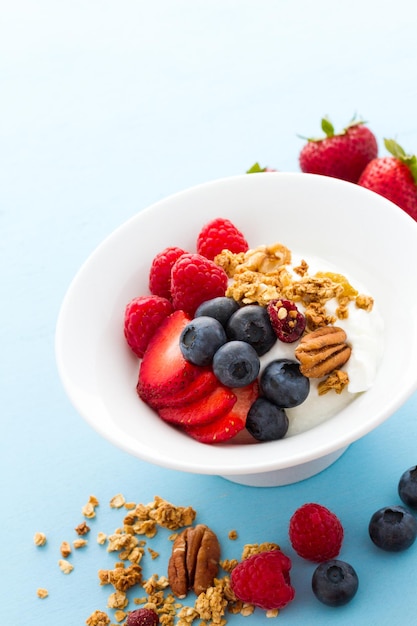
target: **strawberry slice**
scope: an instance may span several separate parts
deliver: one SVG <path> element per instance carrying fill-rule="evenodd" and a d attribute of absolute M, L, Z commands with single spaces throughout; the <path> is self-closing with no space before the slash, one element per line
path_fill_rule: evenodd
<path fill-rule="evenodd" d="M 259 390 L 258 381 L 252 383 L 242 388 L 234 388 L 231 390 L 237 396 L 237 401 L 231 410 L 210 423 L 194 426 L 189 425 L 184 427 L 186 433 L 195 439 L 203 443 L 219 443 L 229 440 L 245 428 L 247 414 L 252 404 L 259 395 Z"/>
<path fill-rule="evenodd" d="M 207 395 L 195 401 L 183 406 L 167 407 L 163 407 L 158 410 L 159 416 L 165 421 L 175 424 L 189 426 L 208 424 L 228 413 L 236 403 L 237 398 L 231 389 L 219 384 Z"/>
<path fill-rule="evenodd" d="M 201 372 L 201 368 L 186 361 L 181 352 L 179 345 L 180 334 L 191 319 L 181 310 L 177 310 L 165 319 L 152 337 L 144 354 L 140 367 L 137 387 L 137 391 L 140 398 L 149 404 L 182 392 L 194 381 Z"/>
<path fill-rule="evenodd" d="M 182 407 L 187 404 L 197 401 L 207 395 L 215 389 L 219 384 L 218 380 L 211 369 L 212 368 L 199 367 L 200 372 L 199 372 L 194 380 L 185 388 L 177 393 L 159 398 L 152 398 L 149 402 L 150 406 L 157 411 L 161 408 L 170 407 Z"/>

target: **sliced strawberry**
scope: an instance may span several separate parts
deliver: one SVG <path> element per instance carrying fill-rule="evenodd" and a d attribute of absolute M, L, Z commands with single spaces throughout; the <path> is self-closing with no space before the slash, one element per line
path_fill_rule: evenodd
<path fill-rule="evenodd" d="M 178 310 L 166 318 L 152 337 L 144 354 L 140 367 L 137 387 L 137 391 L 141 399 L 150 404 L 154 401 L 160 400 L 184 391 L 195 379 L 201 372 L 201 368 L 186 361 L 181 352 L 179 345 L 179 338 L 182 331 L 190 319 L 182 310 Z"/>
<path fill-rule="evenodd" d="M 189 426 L 205 425 L 218 419 L 230 411 L 237 401 L 237 397 L 231 389 L 219 384 L 207 395 L 191 403 L 182 406 L 170 407 L 163 407 L 158 410 L 159 416 L 164 420 L 168 422 L 180 425 Z"/>
<path fill-rule="evenodd" d="M 232 409 L 226 414 L 221 416 L 214 421 L 207 424 L 195 426 L 186 426 L 184 429 L 186 433 L 195 439 L 203 443 L 219 443 L 230 439 L 245 428 L 247 414 L 252 404 L 259 395 L 259 389 L 258 382 L 256 381 L 245 387 L 231 389 L 238 399 Z"/>
<path fill-rule="evenodd" d="M 216 387 L 220 384 L 210 367 L 199 367 L 199 372 L 194 380 L 182 390 L 176 393 L 158 398 L 152 398 L 149 402 L 153 409 L 158 411 L 160 408 L 171 407 L 181 407 L 192 402 L 194 402 L 207 395 Z"/>

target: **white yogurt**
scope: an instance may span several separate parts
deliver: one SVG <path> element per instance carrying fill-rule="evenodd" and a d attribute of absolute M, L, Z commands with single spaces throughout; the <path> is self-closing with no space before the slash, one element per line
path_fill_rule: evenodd
<path fill-rule="evenodd" d="M 333 389 L 320 396 L 317 389 L 320 379 L 310 379 L 310 393 L 306 400 L 299 406 L 286 410 L 289 421 L 289 428 L 286 436 L 294 435 L 307 430 L 319 424 L 332 417 L 355 399 L 359 393 L 364 392 L 371 387 L 374 381 L 382 358 L 383 348 L 383 331 L 384 325 L 376 301 L 371 312 L 357 308 L 355 302 L 350 302 L 348 319 L 336 320 L 335 325 L 345 330 L 348 342 L 352 349 L 351 355 L 347 363 L 341 369 L 347 373 L 349 378 L 348 386 L 338 395 Z M 275 359 L 286 358 L 296 360 L 294 352 L 299 342 L 289 343 L 284 343 L 278 340 L 271 350 L 265 355 L 261 357 L 261 374 L 267 363 Z M 306 259 L 309 266 L 309 276 L 314 275 L 317 271 L 324 272 L 330 271 L 342 274 L 359 293 L 372 296 L 365 287 L 361 285 L 341 269 L 335 269 L 319 259 Z M 339 303 L 334 298 L 326 303 L 326 309 L 329 314 L 333 315 Z M 297 302 L 300 312 L 304 312 L 303 306 Z M 300 261 L 294 261 L 293 266 L 297 266 Z"/>

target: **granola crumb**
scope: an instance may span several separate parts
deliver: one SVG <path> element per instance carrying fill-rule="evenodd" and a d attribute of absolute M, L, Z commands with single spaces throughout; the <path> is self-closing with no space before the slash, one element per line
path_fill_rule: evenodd
<path fill-rule="evenodd" d="M 120 508 L 124 506 L 126 501 L 123 495 L 122 494 L 118 494 L 114 496 L 113 496 L 110 501 L 110 507 L 113 508 Z"/>
<path fill-rule="evenodd" d="M 97 535 L 97 543 L 101 545 L 103 545 L 106 543 L 107 539 L 107 535 L 103 532 L 99 531 Z"/>
<path fill-rule="evenodd" d="M 66 541 L 62 541 L 61 545 L 60 546 L 60 550 L 61 554 L 64 559 L 68 557 L 71 553 L 71 548 L 70 544 Z"/>
<path fill-rule="evenodd" d="M 266 611 L 266 617 L 269 618 L 274 618 L 278 616 L 279 612 L 279 610 L 277 609 L 271 609 Z"/>
<path fill-rule="evenodd" d="M 149 547 L 148 546 L 148 551 L 151 556 L 152 560 L 154 560 L 159 556 L 159 552 L 156 551 Z"/>
<path fill-rule="evenodd" d="M 105 612 L 98 610 L 96 610 L 88 617 L 85 623 L 89 626 L 107 626 L 109 625 L 111 620 Z"/>
<path fill-rule="evenodd" d="M 96 515 L 95 508 L 99 505 L 99 501 L 98 500 L 95 496 L 91 495 L 90 496 L 88 501 L 82 508 L 82 513 L 86 518 L 90 519 L 95 517 Z"/>
<path fill-rule="evenodd" d="M 80 536 L 82 536 L 86 534 L 90 531 L 90 528 L 85 521 L 84 521 L 77 525 L 77 526 L 75 529 L 76 533 Z"/>
<path fill-rule="evenodd" d="M 114 616 L 115 618 L 118 623 L 122 622 L 125 618 L 126 618 L 127 614 L 126 612 L 121 610 L 116 610 Z"/>
<path fill-rule="evenodd" d="M 39 547 L 44 546 L 46 543 L 47 539 L 45 533 L 41 532 L 36 532 L 33 539 L 35 545 Z"/>
<path fill-rule="evenodd" d="M 232 530 L 230 530 L 228 534 L 228 538 L 231 540 L 236 540 L 238 538 L 238 534 L 236 530 L 234 529 Z"/>
<path fill-rule="evenodd" d="M 85 547 L 88 543 L 88 541 L 84 539 L 76 539 L 73 541 L 73 545 L 75 549 L 79 549 Z"/>
<path fill-rule="evenodd" d="M 366 311 L 369 312 L 372 310 L 374 304 L 374 300 L 371 296 L 367 296 L 362 294 L 359 294 L 356 298 L 355 303 L 358 308 Z"/>
<path fill-rule="evenodd" d="M 70 562 L 64 559 L 60 559 L 58 562 L 59 567 L 64 574 L 69 574 L 73 571 L 74 567 Z"/>
<path fill-rule="evenodd" d="M 318 385 L 318 394 L 323 395 L 333 390 L 338 394 L 342 393 L 342 392 L 349 382 L 349 378 L 347 373 L 341 370 L 334 370 L 325 380 L 321 381 Z"/>
<path fill-rule="evenodd" d="M 256 544 L 247 544 L 243 547 L 242 556 L 242 561 L 253 555 L 258 554 L 262 552 L 276 550 L 280 550 L 280 546 L 278 544 L 270 542 L 265 542 L 260 544 L 254 543 Z"/>
<path fill-rule="evenodd" d="M 125 592 L 120 591 L 116 591 L 111 594 L 108 598 L 107 607 L 115 609 L 125 609 L 129 602 Z"/>
<path fill-rule="evenodd" d="M 111 584 L 118 591 L 126 591 L 133 586 L 142 582 L 142 569 L 140 565 L 136 564 L 132 564 L 125 568 L 125 563 L 121 562 L 115 564 L 114 570 L 99 570 L 98 574 L 101 585 Z"/>
<path fill-rule="evenodd" d="M 48 597 L 49 593 L 47 589 L 43 588 L 38 588 L 37 591 L 37 596 L 42 599 L 44 599 Z"/>
<path fill-rule="evenodd" d="M 134 502 L 125 502 L 124 506 L 127 510 L 131 510 L 135 509 L 136 505 L 136 503 Z"/>

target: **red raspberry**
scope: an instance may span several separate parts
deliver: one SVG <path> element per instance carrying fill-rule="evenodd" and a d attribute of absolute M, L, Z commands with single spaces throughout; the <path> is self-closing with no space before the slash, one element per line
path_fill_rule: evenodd
<path fill-rule="evenodd" d="M 291 568 L 291 560 L 279 550 L 273 550 L 252 555 L 237 565 L 231 572 L 231 587 L 237 598 L 243 602 L 252 604 L 266 610 L 281 609 L 294 599 L 295 591 L 291 585 L 289 572 Z"/>
<path fill-rule="evenodd" d="M 222 252 L 222 250 L 227 249 L 234 253 L 246 252 L 249 247 L 244 235 L 236 228 L 230 220 L 222 218 L 216 218 L 204 226 L 200 232 L 197 239 L 197 252 L 211 260 L 218 254 Z"/>
<path fill-rule="evenodd" d="M 170 301 L 164 298 L 152 295 L 154 296 L 142 296 L 135 298 L 129 302 L 125 309 L 124 326 L 124 334 L 129 346 L 138 357 L 142 359 L 150 339 L 156 330 L 160 325 L 173 311 L 173 307 Z"/>
<path fill-rule="evenodd" d="M 152 262 L 149 274 L 149 289 L 151 293 L 171 300 L 171 273 L 172 267 L 176 261 L 185 251 L 178 247 L 167 247 L 155 256 Z"/>
<path fill-rule="evenodd" d="M 344 533 L 342 525 L 337 516 L 324 506 L 313 503 L 307 503 L 296 510 L 290 520 L 289 529 L 289 535 L 292 546 L 299 556 L 308 560 L 315 562 L 323 562 L 334 558 L 339 554 L 343 539 Z"/>
<path fill-rule="evenodd" d="M 129 613 L 126 622 L 126 626 L 157 626 L 159 623 L 159 618 L 156 612 L 152 609 L 142 608 L 133 611 Z"/>
<path fill-rule="evenodd" d="M 224 270 L 212 261 L 199 254 L 185 253 L 175 263 L 172 269 L 171 276 L 171 289 L 173 306 L 176 310 L 180 309 L 184 311 L 192 317 L 198 306 L 203 302 L 219 296 L 224 296 L 227 287 L 228 277 Z"/>

